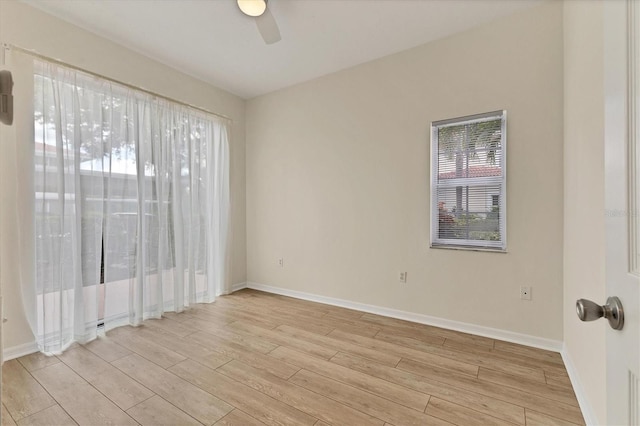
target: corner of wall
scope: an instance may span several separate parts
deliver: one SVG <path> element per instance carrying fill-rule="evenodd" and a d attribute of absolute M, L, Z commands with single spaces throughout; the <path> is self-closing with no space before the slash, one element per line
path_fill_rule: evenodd
<path fill-rule="evenodd" d="M 574 305 L 576 299 L 584 297 L 596 300 L 604 299 L 605 279 L 604 251 L 605 247 L 604 218 L 604 159 L 603 24 L 602 1 L 564 1 L 563 6 L 564 65 L 564 185 L 563 286 L 563 312 L 564 346 L 562 354 L 584 417 L 588 424 L 602 424 L 597 419 L 606 419 L 606 379 L 605 326 L 601 324 L 583 324 L 577 319 Z M 589 244 L 585 244 L 585 229 L 590 229 Z"/>

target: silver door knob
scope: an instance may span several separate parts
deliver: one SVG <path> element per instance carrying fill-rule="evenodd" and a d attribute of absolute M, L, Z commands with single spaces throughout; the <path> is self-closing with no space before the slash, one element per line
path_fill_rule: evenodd
<path fill-rule="evenodd" d="M 620 299 L 617 297 L 609 297 L 606 304 L 601 306 L 587 299 L 579 299 L 576 303 L 576 309 L 578 317 L 582 321 L 592 321 L 603 317 L 607 319 L 611 327 L 616 330 L 622 330 L 624 323 L 624 311 Z"/>

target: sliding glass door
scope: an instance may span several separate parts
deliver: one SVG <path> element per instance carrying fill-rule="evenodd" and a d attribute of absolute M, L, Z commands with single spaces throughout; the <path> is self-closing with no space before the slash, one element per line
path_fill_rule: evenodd
<path fill-rule="evenodd" d="M 210 302 L 223 290 L 229 200 L 227 123 L 213 116 L 51 63 L 34 61 L 34 119 L 35 161 L 34 167 L 37 324 L 35 332 L 42 350 L 56 353 L 75 341 L 85 342 L 96 336 L 98 326 L 104 324 L 107 329 L 124 324 L 138 324 L 146 318 L 158 318 L 165 310 L 180 311 L 191 303 Z"/>

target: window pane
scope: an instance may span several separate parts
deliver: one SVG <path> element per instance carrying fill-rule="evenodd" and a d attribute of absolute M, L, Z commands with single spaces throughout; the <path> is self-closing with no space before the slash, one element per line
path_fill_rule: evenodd
<path fill-rule="evenodd" d="M 438 214 L 438 239 L 445 239 L 485 241 L 501 241 L 500 222 L 501 218 L 499 206 L 494 204 L 494 197 L 498 197 L 500 192 L 500 185 L 493 186 L 465 186 L 441 188 L 437 191 Z"/>
<path fill-rule="evenodd" d="M 505 175 L 506 111 L 497 111 L 491 113 L 481 114 L 436 122 L 432 123 L 432 160 L 434 164 L 432 170 L 432 246 L 479 247 L 505 250 L 506 218 L 504 213 L 505 205 Z"/>
<path fill-rule="evenodd" d="M 501 140 L 502 136 L 501 119 L 488 121 L 449 126 L 438 129 L 438 180 L 462 178 L 494 177 L 502 175 L 502 151 Z"/>

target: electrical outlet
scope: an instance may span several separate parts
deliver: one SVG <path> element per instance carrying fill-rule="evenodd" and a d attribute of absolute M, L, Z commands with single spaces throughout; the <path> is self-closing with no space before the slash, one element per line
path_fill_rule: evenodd
<path fill-rule="evenodd" d="M 527 286 L 521 286 L 520 289 L 520 297 L 522 300 L 526 300 L 530 301 L 532 299 L 531 292 L 532 291 L 531 287 Z"/>
<path fill-rule="evenodd" d="M 399 278 L 398 278 L 400 282 L 405 283 L 407 282 L 407 272 L 400 272 L 399 274 Z"/>
<path fill-rule="evenodd" d="M 278 266 L 282 268 L 284 267 L 284 260 L 283 258 L 279 258 L 278 261 Z"/>

